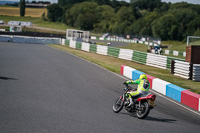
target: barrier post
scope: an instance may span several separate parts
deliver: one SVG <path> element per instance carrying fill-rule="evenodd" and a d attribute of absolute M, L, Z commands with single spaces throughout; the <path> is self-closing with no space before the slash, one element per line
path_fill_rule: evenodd
<path fill-rule="evenodd" d="M 173 60 L 171 60 L 171 74 L 174 74 L 175 65 L 175 61 Z"/>
<path fill-rule="evenodd" d="M 189 76 L 189 80 L 192 80 L 193 74 L 193 63 L 190 63 L 190 70 L 189 68 L 190 71 Z"/>

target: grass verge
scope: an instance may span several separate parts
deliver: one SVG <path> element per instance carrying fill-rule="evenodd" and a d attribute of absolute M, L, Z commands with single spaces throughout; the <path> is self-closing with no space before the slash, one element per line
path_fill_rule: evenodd
<path fill-rule="evenodd" d="M 130 61 L 128 61 L 112 57 L 108 56 L 101 55 L 93 53 L 83 51 L 74 49 L 66 46 L 56 45 L 48 45 L 50 46 L 57 49 L 68 52 L 82 58 L 92 62 L 101 66 L 109 70 L 118 74 L 120 74 L 120 66 L 124 64 L 125 65 L 129 66 L 146 73 L 157 78 L 167 81 L 173 84 L 189 90 L 196 93 L 200 94 L 200 90 L 199 85 L 200 87 L 200 82 L 196 82 L 189 80 L 184 79 L 176 76 L 172 75 L 169 70 L 166 70 L 153 67 L 140 64 Z"/>

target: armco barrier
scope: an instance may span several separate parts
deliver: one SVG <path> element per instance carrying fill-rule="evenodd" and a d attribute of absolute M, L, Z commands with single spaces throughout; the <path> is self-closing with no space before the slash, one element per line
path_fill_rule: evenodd
<path fill-rule="evenodd" d="M 90 44 L 88 43 L 83 42 L 82 45 L 81 50 L 89 52 L 90 48 Z"/>
<path fill-rule="evenodd" d="M 95 53 L 103 55 L 108 55 L 107 50 L 108 52 L 108 46 L 97 45 L 97 52 Z"/>
<path fill-rule="evenodd" d="M 198 111 L 200 111 L 200 95 L 189 91 L 183 88 L 177 86 L 165 81 L 151 76 L 147 74 L 147 78 L 149 81 L 151 86 L 150 87 L 152 86 L 152 89 L 162 94 L 171 98 L 188 106 Z M 121 69 L 120 73 L 126 77 L 130 79 L 134 80 L 137 78 L 133 75 L 136 73 L 139 74 L 139 73 L 143 74 L 143 72 L 141 72 L 135 69 L 125 65 L 121 65 Z M 139 76 L 138 74 L 137 77 Z"/>
<path fill-rule="evenodd" d="M 125 49 L 120 49 L 119 56 L 118 58 L 122 59 L 129 60 L 131 61 L 133 56 L 133 50 Z"/>
<path fill-rule="evenodd" d="M 96 53 L 97 49 L 97 45 L 93 44 L 90 44 L 90 50 L 88 51 L 95 53 Z"/>
<path fill-rule="evenodd" d="M 108 55 L 111 56 L 118 58 L 119 57 L 119 53 L 120 49 L 119 48 L 111 47 L 109 45 L 108 50 Z"/>
<path fill-rule="evenodd" d="M 77 49 L 81 50 L 82 46 L 82 43 L 80 42 L 76 42 L 76 49 Z"/>
<path fill-rule="evenodd" d="M 69 47 L 74 48 L 76 48 L 76 41 L 74 41 L 70 40 Z"/>
<path fill-rule="evenodd" d="M 17 35 L 12 36 L 4 35 L 0 35 L 0 41 L 5 42 L 9 42 L 22 43 L 41 44 L 62 44 L 62 40 L 63 41 L 61 38 L 57 38 L 43 37 L 38 37 L 22 36 L 15 36 Z"/>
<path fill-rule="evenodd" d="M 68 46 L 69 46 L 70 40 L 65 39 L 67 40 L 65 40 L 65 45 Z"/>
<path fill-rule="evenodd" d="M 11 36 L 1 35 L 0 36 L 0 41 L 3 42 L 11 42 L 12 41 L 12 37 Z"/>
<path fill-rule="evenodd" d="M 111 56 L 122 59 L 136 62 L 142 64 L 164 69 L 170 69 L 171 65 L 171 60 L 184 60 L 178 58 L 170 57 L 148 53 L 138 51 L 127 49 L 118 48 L 107 46 L 98 45 L 86 43 L 84 42 L 78 42 L 71 40 L 66 40 L 65 42 L 67 46 L 78 49 L 90 52 L 96 53 L 98 54 Z M 125 41 L 124 39 L 123 41 Z"/>
<path fill-rule="evenodd" d="M 142 64 L 146 64 L 147 57 L 147 53 L 135 51 L 133 53 L 132 61 L 134 61 Z"/>

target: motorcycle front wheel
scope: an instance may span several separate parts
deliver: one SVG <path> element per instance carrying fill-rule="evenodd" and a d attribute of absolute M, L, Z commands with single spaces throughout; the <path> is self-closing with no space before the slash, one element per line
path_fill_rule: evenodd
<path fill-rule="evenodd" d="M 136 115 L 138 119 L 143 119 L 147 117 L 149 113 L 150 109 L 150 107 L 148 103 L 149 102 L 143 102 L 142 104 L 141 102 L 141 107 L 138 111 L 137 109 Z"/>
<path fill-rule="evenodd" d="M 113 105 L 113 110 L 115 113 L 119 113 L 122 109 L 124 104 L 124 100 L 123 102 L 122 97 L 121 97 L 117 99 L 116 99 L 115 103 Z"/>

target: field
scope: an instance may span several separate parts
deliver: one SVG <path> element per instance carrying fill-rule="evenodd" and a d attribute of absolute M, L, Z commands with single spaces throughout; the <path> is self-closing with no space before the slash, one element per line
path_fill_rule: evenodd
<path fill-rule="evenodd" d="M 20 8 L 18 7 L 4 7 L 0 6 L 0 15 L 9 16 L 20 16 Z M 41 17 L 41 15 L 45 12 L 47 15 L 47 9 L 45 8 L 26 8 L 25 13 L 25 17 Z"/>

